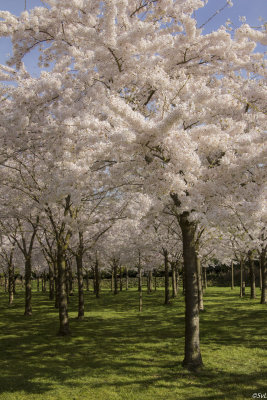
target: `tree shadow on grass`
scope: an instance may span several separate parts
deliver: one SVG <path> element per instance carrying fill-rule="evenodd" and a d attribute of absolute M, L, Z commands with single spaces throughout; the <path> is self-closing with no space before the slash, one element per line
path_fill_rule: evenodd
<path fill-rule="evenodd" d="M 188 393 L 186 399 L 213 399 L 212 390 L 220 393 L 215 396 L 217 400 L 238 396 L 251 397 L 252 393 L 259 391 L 257 383 L 267 378 L 266 372 L 241 373 L 220 371 L 207 367 L 197 375 L 184 371 L 178 361 L 183 359 L 184 337 L 184 307 L 182 298 L 175 301 L 172 307 L 163 306 L 163 297 L 157 293 L 148 296 L 144 294 L 144 313 L 137 313 L 138 293 L 129 293 L 125 292 L 115 296 L 109 293 L 103 293 L 101 298 L 96 300 L 92 294 L 86 294 L 86 316 L 83 322 L 71 317 L 71 337 L 56 337 L 58 326 L 58 312 L 44 294 L 39 294 L 35 298 L 34 312 L 31 318 L 26 318 L 22 315 L 23 307 L 23 299 L 19 298 L 12 309 L 2 308 L 1 311 L 2 319 L 0 363 L 3 367 L 0 379 L 0 393 L 24 390 L 27 394 L 42 394 L 53 390 L 53 386 L 58 384 L 70 387 L 82 387 L 84 378 L 92 388 L 99 388 L 108 385 L 118 388 L 133 386 L 142 391 L 150 387 L 159 388 L 178 392 L 180 388 Z M 262 323 L 266 310 L 247 307 L 245 316 L 239 312 L 245 305 L 240 301 L 235 307 L 236 313 L 231 312 L 231 301 L 224 303 L 209 297 L 207 312 L 201 316 L 201 331 L 202 341 L 208 349 L 217 348 L 221 345 L 226 346 L 240 345 L 240 342 L 248 348 L 263 346 L 266 327 Z M 75 295 L 69 303 L 70 316 L 77 312 L 77 299 Z M 194 391 L 200 389 L 207 395 L 194 397 Z M 5 300 L 0 298 L 3 305 Z M 223 308 L 226 303 L 228 308 Z"/>

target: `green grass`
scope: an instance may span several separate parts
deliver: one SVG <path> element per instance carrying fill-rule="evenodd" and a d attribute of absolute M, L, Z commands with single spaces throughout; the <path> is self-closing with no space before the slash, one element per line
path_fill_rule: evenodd
<path fill-rule="evenodd" d="M 247 297 L 240 300 L 237 289 L 233 291 L 227 288 L 208 288 L 205 295 L 205 312 L 201 314 L 201 345 L 202 355 L 205 366 L 201 372 L 193 373 L 185 370 L 181 367 L 184 345 L 184 308 L 183 299 L 181 295 L 169 306 L 163 306 L 164 291 L 160 289 L 150 295 L 144 294 L 143 313 L 138 312 L 138 295 L 136 291 L 123 292 L 115 296 L 108 292 L 101 293 L 101 298 L 97 300 L 92 293 L 86 294 L 86 317 L 84 321 L 75 320 L 77 293 L 70 300 L 70 321 L 72 336 L 67 338 L 57 336 L 58 324 L 58 316 L 47 294 L 34 292 L 33 297 L 33 317 L 23 317 L 23 293 L 19 292 L 12 307 L 7 307 L 7 295 L 0 293 L 0 400 L 159 400 L 250 399 L 253 393 L 267 393 L 267 307 L 259 304 L 259 299 L 251 300 Z"/>

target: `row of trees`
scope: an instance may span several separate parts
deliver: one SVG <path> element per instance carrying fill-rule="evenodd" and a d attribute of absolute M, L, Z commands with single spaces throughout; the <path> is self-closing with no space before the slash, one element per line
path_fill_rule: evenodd
<path fill-rule="evenodd" d="M 79 287 L 79 304 L 82 304 L 82 277 L 85 257 L 98 272 L 100 264 L 113 266 L 115 275 L 119 264 L 136 266 L 140 275 L 143 268 L 153 269 L 164 263 L 167 277 L 169 264 L 182 260 L 184 268 L 186 315 L 184 367 L 196 368 L 202 365 L 199 338 L 199 320 L 200 268 L 215 259 L 230 265 L 233 258 L 242 264 L 247 256 L 253 273 L 253 259 L 259 259 L 262 276 L 262 303 L 266 303 L 267 272 L 266 267 L 266 177 L 265 158 L 266 86 L 264 81 L 265 67 L 263 54 L 255 52 L 256 42 L 267 43 L 266 29 L 253 29 L 244 23 L 233 33 L 223 26 L 218 31 L 204 35 L 193 16 L 194 11 L 205 4 L 199 0 L 104 0 L 48 0 L 45 7 L 38 7 L 17 17 L 1 11 L 0 31 L 2 36 L 11 36 L 13 44 L 13 53 L 7 66 L 0 66 L 2 80 L 11 82 L 1 86 L 1 152 L 0 156 L 1 194 L 1 251 L 10 271 L 18 250 L 23 258 L 26 291 L 25 315 L 31 315 L 31 277 L 33 266 L 47 270 L 58 291 L 60 334 L 69 334 L 66 285 L 67 259 L 70 255 L 76 262 Z M 34 48 L 39 48 L 39 66 L 45 68 L 38 78 L 31 77 L 23 63 L 23 57 Z"/>

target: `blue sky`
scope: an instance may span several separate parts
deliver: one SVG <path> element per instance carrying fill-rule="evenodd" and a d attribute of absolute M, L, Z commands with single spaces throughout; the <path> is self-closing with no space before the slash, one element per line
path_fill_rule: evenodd
<path fill-rule="evenodd" d="M 211 21 L 207 23 L 203 29 L 204 34 L 217 29 L 229 19 L 233 22 L 235 27 L 240 25 L 239 17 L 245 16 L 248 23 L 252 26 L 259 26 L 261 23 L 258 18 L 261 17 L 266 21 L 267 17 L 267 0 L 232 0 L 234 4 L 233 7 L 227 7 L 220 13 L 215 16 Z M 203 8 L 197 11 L 195 16 L 196 16 L 198 22 L 198 26 L 200 26 L 205 22 L 218 10 L 223 7 L 227 0 L 209 0 L 208 4 Z M 16 15 L 18 15 L 24 10 L 25 4 L 25 0 L 0 0 L 0 10 L 7 10 Z M 11 51 L 11 44 L 9 39 L 1 38 L 0 41 L 0 63 L 5 64 L 8 55 Z M 30 72 L 35 76 L 39 76 L 39 69 L 37 66 L 37 53 L 35 52 L 25 58 L 24 61 Z M 28 10 L 36 6 L 42 6 L 41 0 L 26 0 L 27 10 Z M 257 49 L 260 51 L 264 51 L 262 45 Z"/>

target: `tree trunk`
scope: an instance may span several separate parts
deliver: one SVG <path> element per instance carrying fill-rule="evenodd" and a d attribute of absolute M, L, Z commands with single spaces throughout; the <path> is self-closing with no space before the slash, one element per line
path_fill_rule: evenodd
<path fill-rule="evenodd" d="M 154 289 L 156 292 L 157 288 L 157 279 L 156 272 L 155 270 L 154 281 Z"/>
<path fill-rule="evenodd" d="M 114 268 L 112 264 L 111 275 L 111 291 L 113 294 L 114 288 Z"/>
<path fill-rule="evenodd" d="M 185 297 L 185 289 L 186 291 L 185 284 L 185 273 L 184 264 L 183 266 L 183 270 L 182 274 L 183 272 L 182 279 L 182 293 Z"/>
<path fill-rule="evenodd" d="M 31 316 L 32 314 L 32 307 L 31 300 L 32 296 L 31 279 L 31 272 L 32 274 L 31 267 L 31 258 L 28 256 L 26 256 L 25 263 L 25 310 L 24 315 L 27 316 Z"/>
<path fill-rule="evenodd" d="M 250 277 L 250 286 L 251 290 L 250 297 L 251 299 L 255 299 L 256 298 L 255 283 L 255 266 L 252 251 L 249 251 L 248 254 L 249 267 Z"/>
<path fill-rule="evenodd" d="M 185 280 L 185 303 L 186 307 L 185 312 L 185 356 L 183 362 L 183 366 L 189 369 L 195 369 L 203 365 L 200 349 L 199 328 L 199 314 L 198 291 L 195 244 L 195 235 L 196 227 L 195 223 L 188 220 L 189 213 L 185 212 L 179 218 L 180 227 L 182 231 L 183 245 L 184 270 Z"/>
<path fill-rule="evenodd" d="M 259 285 L 261 291 L 262 289 L 262 276 L 261 263 L 259 263 Z"/>
<path fill-rule="evenodd" d="M 206 290 L 208 286 L 207 275 L 207 268 L 204 268 L 204 287 Z"/>
<path fill-rule="evenodd" d="M 129 280 L 128 271 L 128 267 L 125 268 L 126 276 L 126 290 L 130 289 L 129 288 Z"/>
<path fill-rule="evenodd" d="M 95 292 L 96 298 L 99 298 L 100 296 L 100 282 L 99 269 L 99 265 L 98 260 L 96 257 L 95 266 Z"/>
<path fill-rule="evenodd" d="M 58 335 L 66 336 L 70 334 L 68 314 L 68 303 L 66 285 L 66 263 L 63 250 L 60 244 L 58 246 L 57 262 L 58 276 L 59 303 L 59 315 L 60 325 Z"/>
<path fill-rule="evenodd" d="M 122 269 L 121 265 L 119 270 L 120 278 L 120 291 L 122 291 L 123 284 L 122 273 Z"/>
<path fill-rule="evenodd" d="M 175 271 L 175 280 L 176 292 L 176 296 L 178 295 L 179 285 L 179 272 L 177 263 L 176 262 Z"/>
<path fill-rule="evenodd" d="M 175 298 L 177 295 L 177 278 L 176 271 L 175 262 L 171 262 L 172 279 L 172 298 Z"/>
<path fill-rule="evenodd" d="M 86 291 L 89 291 L 89 273 L 90 272 L 86 271 Z"/>
<path fill-rule="evenodd" d="M 138 279 L 139 295 L 139 312 L 143 311 L 142 310 L 143 301 L 142 300 L 142 274 L 141 265 L 139 265 L 138 268 Z"/>
<path fill-rule="evenodd" d="M 11 262 L 8 263 L 8 285 L 9 301 L 9 305 L 12 305 L 14 297 L 14 267 L 11 259 Z"/>
<path fill-rule="evenodd" d="M 164 303 L 165 305 L 169 305 L 170 303 L 169 286 L 169 266 L 168 255 L 168 251 L 165 249 L 163 249 L 164 261 L 164 269 L 165 275 L 164 273 L 165 281 L 165 299 Z"/>
<path fill-rule="evenodd" d="M 68 267 L 67 265 L 68 271 L 68 279 L 69 283 L 68 281 L 69 291 L 69 296 L 73 296 L 75 294 L 73 293 L 74 287 L 74 282 L 72 270 L 72 266 L 71 262 L 68 262 Z"/>
<path fill-rule="evenodd" d="M 4 273 L 4 283 L 5 293 L 7 292 L 8 284 L 8 280 L 7 275 L 8 274 Z"/>
<path fill-rule="evenodd" d="M 231 262 L 231 288 L 233 291 L 234 287 L 234 264 L 232 260 Z"/>
<path fill-rule="evenodd" d="M 242 299 L 243 295 L 243 260 L 241 260 L 240 263 L 240 296 Z"/>
<path fill-rule="evenodd" d="M 202 275 L 200 258 L 199 257 L 197 253 L 196 255 L 196 259 L 197 275 L 198 293 L 198 297 L 199 311 L 204 311 L 203 293 L 202 286 Z"/>
<path fill-rule="evenodd" d="M 82 252 L 79 252 L 76 256 L 77 275 L 78 279 L 78 319 L 82 320 L 84 317 L 84 301 L 83 282 L 83 269 Z"/>
<path fill-rule="evenodd" d="M 59 308 L 59 280 L 58 267 L 58 263 L 57 260 L 54 264 L 54 271 L 55 291 L 55 308 Z"/>
<path fill-rule="evenodd" d="M 116 261 L 113 262 L 114 274 L 114 295 L 118 294 L 118 266 Z"/>
<path fill-rule="evenodd" d="M 40 277 L 41 276 L 37 275 L 37 292 L 41 291 L 40 290 Z"/>
<path fill-rule="evenodd" d="M 45 292 L 46 292 L 46 275 L 44 272 L 42 275 L 42 291 Z"/>
<path fill-rule="evenodd" d="M 50 300 L 54 300 L 54 291 L 55 293 L 54 286 L 54 278 L 53 265 L 50 261 L 48 264 L 49 268 L 49 298 Z"/>
<path fill-rule="evenodd" d="M 260 265 L 262 276 L 262 283 L 261 300 L 261 304 L 266 304 L 267 302 L 267 272 L 266 253 L 266 249 L 265 249 L 261 252 L 260 261 Z"/>

